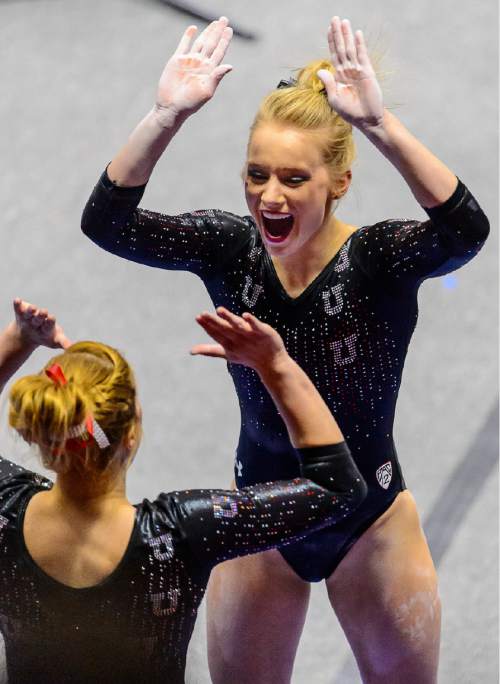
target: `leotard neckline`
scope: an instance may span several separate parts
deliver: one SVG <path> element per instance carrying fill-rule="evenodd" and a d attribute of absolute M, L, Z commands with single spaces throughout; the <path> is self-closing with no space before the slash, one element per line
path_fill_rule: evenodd
<path fill-rule="evenodd" d="M 292 306 L 298 306 L 308 299 L 309 296 L 316 291 L 318 285 L 329 275 L 332 268 L 334 267 L 340 256 L 346 249 L 349 249 L 350 243 L 353 237 L 361 229 L 357 229 L 349 235 L 336 252 L 319 273 L 297 297 L 292 297 L 287 291 L 283 285 L 277 273 L 273 262 L 267 250 L 263 247 L 265 264 L 271 281 L 273 286 L 272 291 L 277 293 L 279 298 Z"/>
<path fill-rule="evenodd" d="M 46 491 L 45 487 L 40 488 L 29 492 L 20 506 L 19 513 L 17 520 L 17 533 L 23 561 L 30 565 L 34 573 L 40 576 L 45 581 L 53 586 L 65 591 L 82 594 L 86 592 L 90 592 L 95 591 L 112 582 L 118 577 L 122 570 L 126 565 L 128 559 L 136 543 L 140 531 L 138 521 L 138 507 L 136 507 L 134 523 L 128 543 L 120 560 L 113 570 L 104 579 L 97 583 L 86 587 L 73 587 L 57 580 L 41 568 L 31 555 L 27 547 L 24 536 L 24 521 L 27 508 L 29 503 L 33 496 L 41 491 Z"/>

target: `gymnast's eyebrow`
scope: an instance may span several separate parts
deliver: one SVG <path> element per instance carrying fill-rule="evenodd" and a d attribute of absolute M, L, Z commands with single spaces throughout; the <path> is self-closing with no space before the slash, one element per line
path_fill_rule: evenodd
<path fill-rule="evenodd" d="M 278 172 L 290 173 L 294 173 L 306 176 L 310 176 L 311 172 L 307 169 L 298 167 L 279 167 L 275 170 Z M 263 170 L 268 171 L 269 167 L 263 164 L 258 163 L 249 161 L 247 165 L 248 170 Z"/>

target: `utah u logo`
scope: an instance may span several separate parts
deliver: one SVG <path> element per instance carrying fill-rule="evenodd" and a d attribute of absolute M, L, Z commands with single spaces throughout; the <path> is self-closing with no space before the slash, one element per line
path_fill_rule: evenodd
<path fill-rule="evenodd" d="M 354 362 L 357 357 L 356 346 L 357 334 L 355 333 L 340 340 L 335 341 L 329 345 L 332 348 L 334 357 L 334 364 L 343 366 Z"/>
<path fill-rule="evenodd" d="M 219 518 L 235 518 L 238 514 L 238 507 L 236 501 L 227 496 L 221 495 L 212 495 L 213 509 L 214 513 L 214 517 Z"/>
<path fill-rule="evenodd" d="M 348 255 L 348 248 L 347 244 L 344 244 L 339 253 L 337 263 L 334 270 L 337 272 L 341 272 L 348 268 L 350 263 Z"/>
<path fill-rule="evenodd" d="M 152 548 L 154 557 L 160 561 L 170 560 L 174 555 L 174 549 L 172 541 L 172 536 L 167 533 L 156 537 L 148 539 L 148 545 Z"/>
<path fill-rule="evenodd" d="M 342 294 L 343 286 L 342 284 L 338 284 L 322 293 L 325 311 L 329 315 L 336 315 L 342 310 L 343 306 L 343 299 Z M 334 299 L 332 304 L 332 294 Z"/>
<path fill-rule="evenodd" d="M 165 592 L 161 592 L 149 595 L 152 606 L 153 614 L 158 617 L 163 617 L 175 613 L 177 609 L 180 593 L 179 588 L 174 587 Z"/>
<path fill-rule="evenodd" d="M 253 307 L 257 302 L 259 296 L 263 290 L 263 286 L 257 284 L 253 285 L 251 277 L 248 275 L 246 275 L 245 280 L 245 285 L 243 290 L 242 299 L 245 304 L 249 307 Z M 252 291 L 250 295 L 250 290 Z"/>

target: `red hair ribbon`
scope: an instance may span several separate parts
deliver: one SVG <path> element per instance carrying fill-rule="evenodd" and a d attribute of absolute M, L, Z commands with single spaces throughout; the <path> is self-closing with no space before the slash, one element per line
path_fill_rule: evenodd
<path fill-rule="evenodd" d="M 101 450 L 111 445 L 110 442 L 97 421 L 89 414 L 82 425 L 74 427 L 69 430 L 69 437 L 66 441 L 64 448 L 69 451 L 77 451 L 86 448 L 91 440 L 94 439 Z M 56 363 L 45 370 L 46 375 L 57 385 L 63 386 L 67 384 L 67 380 L 60 365 Z"/>
<path fill-rule="evenodd" d="M 54 382 L 54 384 L 62 386 L 67 384 L 67 380 L 61 367 L 59 364 L 55 363 L 52 366 L 45 370 L 46 375 Z"/>
<path fill-rule="evenodd" d="M 81 426 L 76 429 L 77 435 L 68 439 L 65 444 L 64 448 L 69 451 L 77 451 L 86 448 L 93 436 L 94 429 L 92 416 L 89 415 Z M 45 370 L 46 375 L 57 385 L 63 386 L 67 384 L 67 380 L 61 367 L 58 363 L 55 363 Z M 87 433 L 85 437 L 82 435 Z"/>

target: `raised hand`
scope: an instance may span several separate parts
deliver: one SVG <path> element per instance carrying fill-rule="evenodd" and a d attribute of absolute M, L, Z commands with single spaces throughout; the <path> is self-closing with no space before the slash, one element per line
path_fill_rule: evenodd
<path fill-rule="evenodd" d="M 192 348 L 191 354 L 222 358 L 232 363 L 238 363 L 252 368 L 260 372 L 270 370 L 283 359 L 289 359 L 280 335 L 270 326 L 260 321 L 250 313 L 244 313 L 241 317 L 233 314 L 223 307 L 218 307 L 215 314 L 204 312 L 195 318 L 199 324 L 218 344 L 198 344 Z"/>
<path fill-rule="evenodd" d="M 188 26 L 174 54 L 167 63 L 161 76 L 158 87 L 156 107 L 160 114 L 164 109 L 169 114 L 188 115 L 196 111 L 213 96 L 218 85 L 224 76 L 231 70 L 232 66 L 222 63 L 231 40 L 233 32 L 226 17 L 222 17 L 218 20 L 213 22 L 193 41 L 197 31 L 196 26 Z"/>
<path fill-rule="evenodd" d="M 212 337 L 217 344 L 199 344 L 192 348 L 191 353 L 223 358 L 232 363 L 242 364 L 255 370 L 271 396 L 287 428 L 292 444 L 297 448 L 317 445 L 338 443 L 344 439 L 328 407 L 307 375 L 288 354 L 281 337 L 272 327 L 260 321 L 249 313 L 244 313 L 241 317 L 233 314 L 223 307 L 218 307 L 215 314 L 205 312 L 196 318 L 201 327 Z"/>
<path fill-rule="evenodd" d="M 326 70 L 319 70 L 318 75 L 324 83 L 330 105 L 341 117 L 359 129 L 376 127 L 381 124 L 384 112 L 382 93 L 367 51 L 362 31 L 358 30 L 354 35 L 349 20 L 345 19 L 341 21 L 336 15 L 331 21 L 328 32 L 328 41 L 332 63 L 335 68 L 335 75 Z"/>
<path fill-rule="evenodd" d="M 65 349 L 71 345 L 70 341 L 66 336 L 61 326 L 57 324 L 55 317 L 48 313 L 47 309 L 40 309 L 33 305 L 20 299 L 15 299 L 13 304 L 15 315 L 15 321 L 14 325 L 20 337 L 25 343 L 35 346 L 45 346 L 51 348 L 61 348 Z"/>

